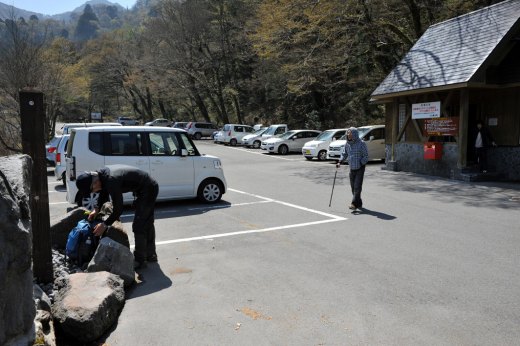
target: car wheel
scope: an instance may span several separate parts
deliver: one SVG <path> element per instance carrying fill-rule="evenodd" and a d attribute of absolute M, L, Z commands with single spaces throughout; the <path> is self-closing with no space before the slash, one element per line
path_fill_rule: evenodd
<path fill-rule="evenodd" d="M 254 141 L 253 146 L 253 148 L 257 149 L 260 148 L 261 144 L 261 142 L 257 140 L 258 141 Z"/>
<path fill-rule="evenodd" d="M 196 140 L 200 140 L 202 137 L 201 133 L 195 133 L 194 137 Z"/>
<path fill-rule="evenodd" d="M 236 146 L 237 144 L 237 140 L 233 138 L 233 139 L 230 140 L 230 145 L 232 146 Z"/>
<path fill-rule="evenodd" d="M 61 179 L 62 179 L 63 184 L 66 188 L 66 172 L 63 172 L 62 175 Z"/>
<path fill-rule="evenodd" d="M 207 179 L 200 184 L 197 195 L 199 200 L 205 203 L 214 203 L 218 202 L 221 198 L 223 193 L 222 191 L 223 189 L 221 184 L 218 180 L 214 179 Z"/>
<path fill-rule="evenodd" d="M 91 194 L 87 197 L 82 198 L 82 200 L 77 202 L 79 207 L 83 207 L 87 209 L 92 211 L 98 205 L 99 193 L 89 193 Z"/>
<path fill-rule="evenodd" d="M 282 155 L 287 155 L 289 150 L 288 151 L 288 147 L 285 145 L 281 145 L 278 149 L 278 153 Z"/>
<path fill-rule="evenodd" d="M 326 160 L 327 156 L 327 152 L 324 150 L 323 150 L 319 152 L 317 157 L 319 161 L 321 161 Z"/>

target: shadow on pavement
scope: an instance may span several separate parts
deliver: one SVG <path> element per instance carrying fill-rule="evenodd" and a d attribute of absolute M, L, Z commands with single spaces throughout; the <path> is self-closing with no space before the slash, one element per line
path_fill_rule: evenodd
<path fill-rule="evenodd" d="M 428 195 L 440 201 L 451 203 L 458 202 L 468 206 L 477 207 L 484 207 L 487 209 L 518 209 L 520 206 L 520 184 L 516 183 L 498 182 L 466 182 L 462 181 L 403 172 L 383 172 L 377 175 L 378 182 L 374 178 L 373 183 L 377 184 L 391 190 L 401 192 Z"/>
<path fill-rule="evenodd" d="M 393 220 L 397 218 L 396 216 L 391 215 L 380 212 L 370 210 L 365 208 L 361 208 L 361 210 L 357 210 L 352 212 L 352 214 L 357 215 L 367 215 L 374 216 L 380 219 L 390 221 L 388 220 Z"/>
<path fill-rule="evenodd" d="M 160 263 L 147 263 L 147 267 L 143 269 L 139 269 L 138 274 L 136 280 L 137 281 L 127 292 L 126 298 L 127 300 L 155 293 L 164 289 L 168 288 L 172 286 L 172 282 L 170 278 L 164 274 L 159 264 Z"/>

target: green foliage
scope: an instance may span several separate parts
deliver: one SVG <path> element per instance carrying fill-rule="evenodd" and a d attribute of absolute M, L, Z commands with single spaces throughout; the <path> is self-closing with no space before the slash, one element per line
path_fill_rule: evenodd
<path fill-rule="evenodd" d="M 6 19 L 0 22 L 0 105 L 9 116 L 0 137 L 0 147 L 17 150 L 18 143 L 13 130 L 17 125 L 12 115 L 17 113 L 16 100 L 18 90 L 31 84 L 45 92 L 50 133 L 54 130 L 54 123 L 59 118 L 72 121 L 87 117 L 93 111 L 103 113 L 105 119 L 122 115 L 129 115 L 145 121 L 160 117 L 176 120 L 205 120 L 221 124 L 229 122 L 256 123 L 287 123 L 293 128 L 322 129 L 380 123 L 384 122 L 382 106 L 369 103 L 371 93 L 430 25 L 499 2 L 494 0 L 329 0 L 138 0 L 131 11 L 120 11 L 114 6 L 87 5 L 75 23 L 39 19 L 34 16 L 25 20 Z"/>

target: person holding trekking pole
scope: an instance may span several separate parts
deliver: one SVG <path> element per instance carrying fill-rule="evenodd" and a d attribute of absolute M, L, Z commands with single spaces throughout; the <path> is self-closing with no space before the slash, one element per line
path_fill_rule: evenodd
<path fill-rule="evenodd" d="M 357 129 L 352 127 L 347 130 L 347 140 L 341 155 L 340 159 L 336 164 L 336 168 L 339 168 L 341 163 L 346 161 L 349 165 L 349 175 L 351 188 L 353 197 L 349 209 L 354 210 L 362 207 L 363 203 L 361 197 L 362 187 L 364 176 L 365 166 L 368 161 L 368 152 L 367 145 L 359 137 L 359 133 Z"/>

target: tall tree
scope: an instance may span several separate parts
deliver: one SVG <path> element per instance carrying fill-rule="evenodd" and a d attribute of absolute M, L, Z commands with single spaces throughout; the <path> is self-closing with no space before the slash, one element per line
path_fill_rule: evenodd
<path fill-rule="evenodd" d="M 90 4 L 87 4 L 84 9 L 83 14 L 79 18 L 76 28 L 75 32 L 75 36 L 76 40 L 83 41 L 95 38 L 97 36 L 97 32 L 99 27 L 99 21 Z"/>
<path fill-rule="evenodd" d="M 42 51 L 47 39 L 45 27 L 36 20 L 27 21 L 21 20 L 7 19 L 0 23 L 0 103 L 4 111 L 0 112 L 0 146 L 5 150 L 16 152 L 21 152 L 20 127 L 20 119 L 18 115 L 18 93 L 22 88 L 29 87 L 39 88 L 44 71 L 44 66 L 42 58 Z"/>

